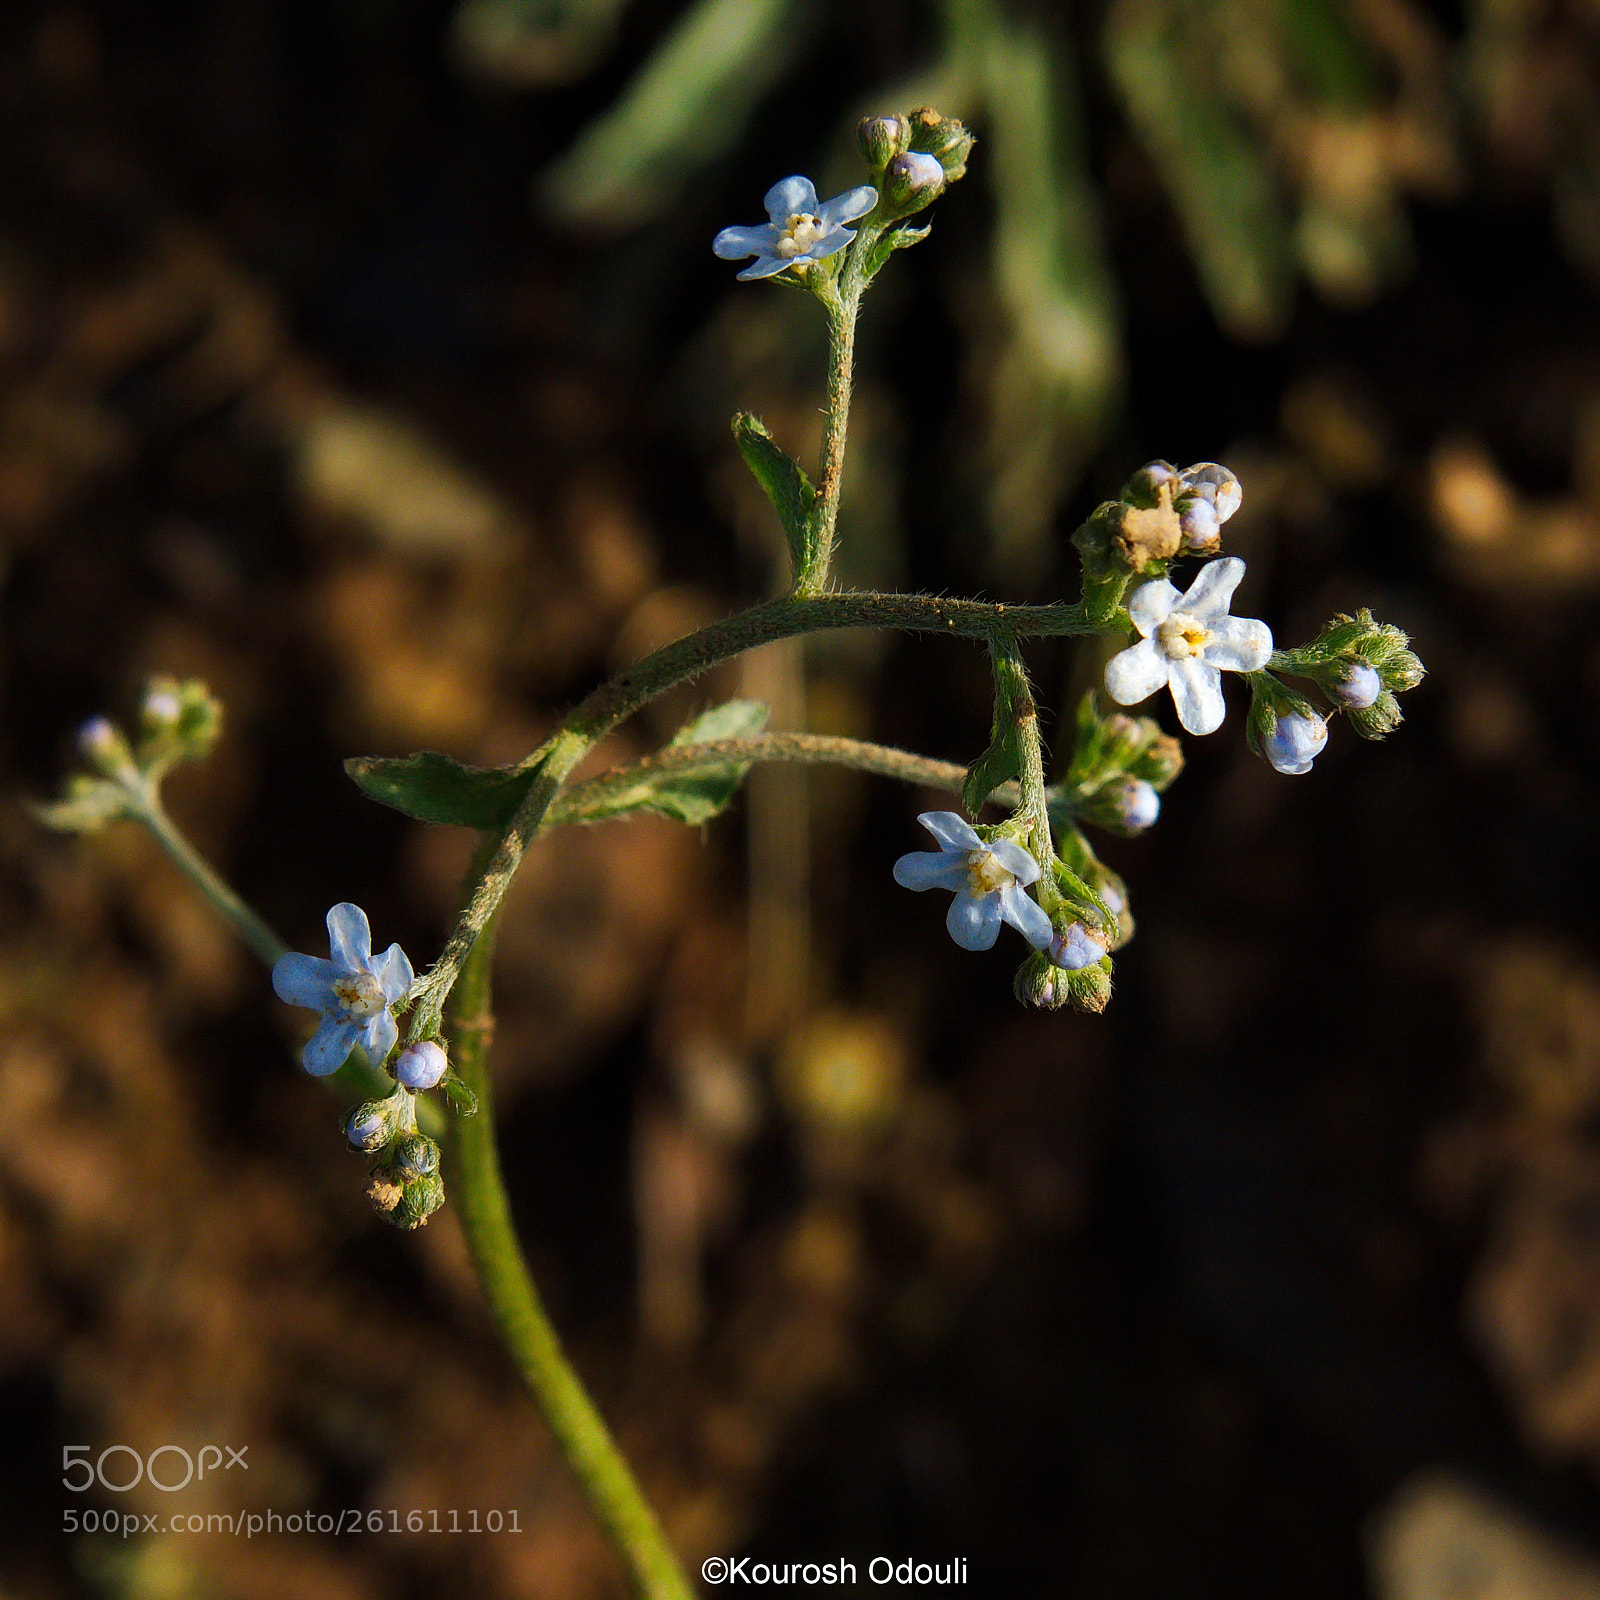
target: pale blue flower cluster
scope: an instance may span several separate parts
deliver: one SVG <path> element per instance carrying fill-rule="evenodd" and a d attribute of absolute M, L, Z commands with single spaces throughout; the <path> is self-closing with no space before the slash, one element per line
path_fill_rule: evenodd
<path fill-rule="evenodd" d="M 802 176 L 791 176 L 774 185 L 763 198 L 770 222 L 752 227 L 727 227 L 717 234 L 712 247 L 717 256 L 731 261 L 754 255 L 757 261 L 736 275 L 740 281 L 769 277 L 790 267 L 823 260 L 847 246 L 856 233 L 845 225 L 866 215 L 878 202 L 877 190 L 870 186 L 858 187 L 819 205 L 813 182 Z"/>
<path fill-rule="evenodd" d="M 368 917 L 357 905 L 341 902 L 326 914 L 332 960 L 296 953 L 286 954 L 275 963 L 271 977 L 276 994 L 287 1003 L 323 1013 L 321 1023 L 302 1051 L 302 1065 L 313 1076 L 326 1076 L 338 1070 L 358 1044 L 374 1065 L 381 1065 L 398 1040 L 398 1027 L 390 1008 L 408 994 L 415 979 L 411 963 L 398 944 L 392 944 L 384 954 L 374 959 Z"/>
<path fill-rule="evenodd" d="M 900 886 L 919 891 L 942 887 L 955 893 L 946 920 L 951 937 L 963 950 L 987 950 L 995 944 L 1002 921 L 1016 927 L 1037 950 L 1048 949 L 1054 934 L 1049 917 L 1024 890 L 1041 876 L 1040 866 L 1028 851 L 1012 840 L 984 841 L 962 817 L 952 812 L 929 812 L 917 818 L 941 846 L 938 852 L 912 852 L 896 860 L 893 877 Z"/>

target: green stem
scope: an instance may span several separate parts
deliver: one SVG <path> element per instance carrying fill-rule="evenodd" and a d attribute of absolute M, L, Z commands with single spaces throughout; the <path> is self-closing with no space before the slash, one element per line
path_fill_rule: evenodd
<path fill-rule="evenodd" d="M 1048 864 L 1055 852 L 1050 827 L 1042 742 L 1036 705 L 1020 651 L 1014 638 L 995 641 L 991 646 L 997 683 L 1004 683 L 1004 699 L 1009 705 L 1017 732 L 1017 747 L 1020 758 L 1020 813 L 1024 821 L 1030 849 L 1040 863 Z"/>
<path fill-rule="evenodd" d="M 249 948 L 270 968 L 286 953 L 288 948 L 254 911 L 234 892 L 198 854 L 167 816 L 152 785 L 137 813 L 137 817 L 204 898 L 233 929 Z"/>
<path fill-rule="evenodd" d="M 966 770 L 957 764 L 922 757 L 893 747 L 840 737 L 801 733 L 776 733 L 682 745 L 669 745 L 649 757 L 596 775 L 568 788 L 553 801 L 546 816 L 547 827 L 602 820 L 615 814 L 611 807 L 616 798 L 634 789 L 641 780 L 660 773 L 725 769 L 731 765 L 761 762 L 837 766 L 959 794 Z M 1005 798 L 1003 789 L 995 798 Z"/>
<path fill-rule="evenodd" d="M 863 236 L 850 248 L 836 297 L 825 301 L 830 341 L 830 359 L 821 471 L 817 488 L 817 501 L 812 512 L 816 533 L 813 559 L 807 572 L 798 576 L 795 591 L 799 595 L 817 594 L 827 587 L 835 541 L 853 377 L 853 353 L 855 330 L 863 284 L 860 267 L 871 239 Z"/>
<path fill-rule="evenodd" d="M 495 1324 L 591 1506 L 628 1569 L 638 1594 L 648 1600 L 693 1600 L 693 1593 L 656 1519 L 604 1421 L 566 1357 L 536 1289 L 513 1226 L 496 1147 L 487 1055 L 493 1025 L 490 1007 L 491 923 L 473 947 L 450 1001 L 451 1065 L 478 1099 L 477 1114 L 456 1121 L 452 1180 L 464 1234 Z"/>
<path fill-rule="evenodd" d="M 541 831 L 551 802 L 588 751 L 618 724 L 671 687 L 698 676 L 719 662 L 775 640 L 838 627 L 872 626 L 991 639 L 1087 634 L 1100 630 L 1086 618 L 1082 604 L 1019 607 L 923 596 L 863 592 L 792 597 L 771 601 L 710 625 L 653 653 L 588 695 L 557 733 L 520 765 L 537 773 L 516 813 L 502 832 L 487 869 L 479 879 L 439 959 L 416 987 L 410 1038 L 427 1038 L 436 1030 L 444 1002 L 469 951 L 499 905 L 529 843 Z"/>

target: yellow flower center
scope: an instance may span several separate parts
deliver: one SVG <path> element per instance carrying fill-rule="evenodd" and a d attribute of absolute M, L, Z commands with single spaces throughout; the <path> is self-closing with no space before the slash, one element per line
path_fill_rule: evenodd
<path fill-rule="evenodd" d="M 333 993 L 342 1011 L 350 1018 L 364 1020 L 377 1015 L 385 1006 L 384 996 L 376 978 L 368 972 L 356 972 L 338 977 L 332 984 Z"/>
<path fill-rule="evenodd" d="M 1015 882 L 1014 874 L 1004 867 L 993 853 L 986 849 L 977 848 L 968 852 L 966 860 L 969 891 L 974 897 L 980 897 L 1002 889 Z"/>
<path fill-rule="evenodd" d="M 1169 658 L 1179 660 L 1201 655 L 1211 636 L 1209 629 L 1194 616 L 1175 611 L 1158 627 L 1156 635 L 1159 645 Z"/>
<path fill-rule="evenodd" d="M 825 231 L 818 217 L 812 214 L 798 213 L 790 215 L 785 229 L 776 241 L 775 254 L 788 261 L 807 253 L 824 237 Z"/>

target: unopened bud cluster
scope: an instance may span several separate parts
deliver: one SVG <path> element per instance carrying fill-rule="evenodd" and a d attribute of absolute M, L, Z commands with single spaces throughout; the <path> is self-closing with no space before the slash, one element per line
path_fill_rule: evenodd
<path fill-rule="evenodd" d="M 440 1148 L 434 1140 L 416 1129 L 414 1095 L 402 1085 L 388 1098 L 361 1103 L 347 1112 L 342 1125 L 347 1144 L 371 1160 L 368 1194 L 380 1216 L 397 1228 L 415 1229 L 444 1204 L 445 1194 L 440 1168 Z"/>

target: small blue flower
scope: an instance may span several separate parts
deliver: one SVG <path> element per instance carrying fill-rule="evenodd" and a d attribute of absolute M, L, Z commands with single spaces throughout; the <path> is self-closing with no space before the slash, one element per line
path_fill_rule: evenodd
<path fill-rule="evenodd" d="M 1010 839 L 985 842 L 963 818 L 953 812 L 929 812 L 917 818 L 941 846 L 939 852 L 913 852 L 899 858 L 892 869 L 895 882 L 916 891 L 943 887 L 956 895 L 947 914 L 947 927 L 953 940 L 964 950 L 987 950 L 995 944 L 1002 920 L 1017 928 L 1037 950 L 1047 949 L 1054 933 L 1048 916 L 1023 890 L 1040 877 L 1040 869 L 1032 854 Z"/>
<path fill-rule="evenodd" d="M 397 1041 L 399 1028 L 389 1008 L 408 993 L 415 978 L 411 964 L 398 944 L 392 944 L 382 956 L 373 958 L 369 921 L 362 909 L 350 903 L 339 903 L 327 913 L 332 961 L 297 953 L 285 954 L 273 967 L 272 982 L 278 997 L 287 1003 L 322 1012 L 321 1024 L 302 1050 L 302 1065 L 313 1076 L 326 1076 L 338 1070 L 359 1043 L 373 1065 L 382 1064 Z"/>
<path fill-rule="evenodd" d="M 1326 743 L 1328 735 L 1326 722 L 1321 716 L 1290 713 L 1278 718 L 1272 733 L 1263 742 L 1262 751 L 1270 765 L 1284 775 L 1302 775 L 1310 770 L 1314 759 Z"/>
<path fill-rule="evenodd" d="M 847 246 L 856 233 L 844 225 L 865 216 L 877 204 L 877 190 L 870 186 L 855 188 L 819 206 L 813 182 L 803 176 L 790 176 L 771 187 L 763 200 L 771 221 L 755 227 L 728 227 L 713 239 L 713 252 L 727 261 L 755 255 L 756 262 L 736 275 L 740 281 L 769 277 L 789 267 L 823 260 Z"/>

